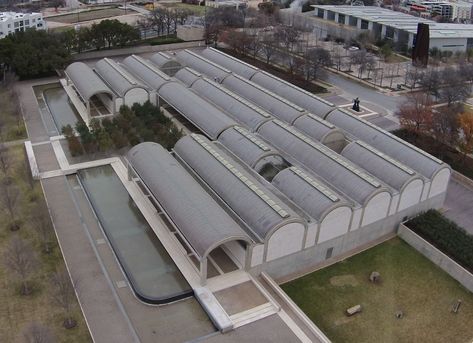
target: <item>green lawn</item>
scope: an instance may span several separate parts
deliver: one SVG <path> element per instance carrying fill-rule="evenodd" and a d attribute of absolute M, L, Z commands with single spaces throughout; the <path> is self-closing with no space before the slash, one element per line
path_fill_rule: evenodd
<path fill-rule="evenodd" d="M 86 11 L 72 13 L 68 14 L 45 18 L 46 21 L 56 22 L 69 24 L 105 18 L 109 18 L 126 14 L 132 14 L 136 12 L 129 10 L 125 11 L 124 9 L 114 8 L 107 8 L 105 9 L 101 9 Z"/>
<path fill-rule="evenodd" d="M 287 293 L 314 322 L 335 342 L 430 342 L 471 342 L 473 338 L 473 295 L 448 275 L 399 238 L 395 238 L 339 263 L 285 284 L 282 287 Z M 344 312 L 347 308 L 361 303 L 363 312 L 352 317 L 347 317 Z M 381 282 L 377 285 L 368 281 L 371 271 L 378 271 L 381 275 Z M 453 314 L 450 309 L 457 298 L 463 300 L 459 314 Z M 398 320 L 394 313 L 399 310 L 404 311 L 404 318 Z"/>
<path fill-rule="evenodd" d="M 72 309 L 73 316 L 78 325 L 72 329 L 65 329 L 62 324 L 64 319 L 63 310 L 52 301 L 51 292 L 51 275 L 58 268 L 64 268 L 64 261 L 54 234 L 51 230 L 51 242 L 52 252 L 48 254 L 43 252 L 41 243 L 37 232 L 31 228 L 33 224 L 29 218 L 32 209 L 39 201 L 44 201 L 41 186 L 37 180 L 31 186 L 27 180 L 27 176 L 29 172 L 25 159 L 24 149 L 21 144 L 8 149 L 11 157 L 14 162 L 10 169 L 13 183 L 18 187 L 20 191 L 17 209 L 17 216 L 20 220 L 21 226 L 19 230 L 15 232 L 10 231 L 8 227 L 10 219 L 0 202 L 0 342 L 4 343 L 17 342 L 23 342 L 23 330 L 33 321 L 38 322 L 50 329 L 58 342 L 65 343 L 84 343 L 91 342 L 90 335 L 77 302 L 73 302 Z M 19 294 L 18 280 L 6 269 L 4 262 L 4 254 L 9 242 L 16 235 L 29 242 L 32 246 L 38 259 L 38 265 L 31 276 L 32 294 L 25 296 Z M 5 182 L 5 177 L 0 171 L 0 182 Z"/>

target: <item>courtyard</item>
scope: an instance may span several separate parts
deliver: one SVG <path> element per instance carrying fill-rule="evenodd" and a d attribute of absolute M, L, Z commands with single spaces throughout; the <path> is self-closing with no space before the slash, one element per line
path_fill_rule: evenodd
<path fill-rule="evenodd" d="M 469 292 L 453 279 L 399 238 L 394 238 L 377 246 L 338 263 L 282 285 L 284 290 L 309 317 L 318 326 L 322 329 L 333 342 L 470 342 L 473 338 L 473 328 L 471 324 L 473 316 L 473 294 Z M 346 309 L 358 304 L 362 305 L 362 312 L 349 317 L 345 313 Z M 377 284 L 369 282 L 369 277 L 372 271 L 380 272 L 381 279 Z M 452 307 L 458 299 L 462 301 L 458 314 L 452 313 Z M 404 317 L 398 320 L 395 314 L 402 310 Z"/>

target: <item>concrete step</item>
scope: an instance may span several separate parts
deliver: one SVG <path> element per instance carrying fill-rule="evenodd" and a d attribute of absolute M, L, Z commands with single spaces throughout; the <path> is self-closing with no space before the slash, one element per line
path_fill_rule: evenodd
<path fill-rule="evenodd" d="M 233 324 L 233 328 L 237 328 L 264 318 L 276 313 L 277 313 L 278 309 L 269 302 L 253 308 L 230 316 L 230 320 L 231 320 Z"/>

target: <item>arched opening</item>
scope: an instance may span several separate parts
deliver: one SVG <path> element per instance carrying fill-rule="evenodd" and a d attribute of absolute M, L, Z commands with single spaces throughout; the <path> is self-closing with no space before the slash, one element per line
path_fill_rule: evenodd
<path fill-rule="evenodd" d="M 239 239 L 233 239 L 222 243 L 211 249 L 201 261 L 201 267 L 200 265 L 202 279 L 204 280 L 220 276 L 237 270 L 246 270 L 249 253 L 250 243 L 247 241 Z"/>

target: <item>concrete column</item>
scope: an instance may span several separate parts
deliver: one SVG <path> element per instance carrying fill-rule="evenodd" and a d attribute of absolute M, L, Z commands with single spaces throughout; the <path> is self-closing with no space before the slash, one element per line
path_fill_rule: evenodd
<path fill-rule="evenodd" d="M 382 25 L 381 30 L 381 39 L 384 39 L 386 36 L 386 26 L 384 25 Z"/>
<path fill-rule="evenodd" d="M 359 18 L 357 18 L 357 28 L 360 29 L 361 29 L 361 24 L 362 20 Z"/>
<path fill-rule="evenodd" d="M 373 29 L 373 22 L 369 21 L 368 24 L 368 30 L 372 31 Z"/>
<path fill-rule="evenodd" d="M 393 37 L 393 41 L 396 42 L 398 42 L 399 38 L 399 31 L 396 29 L 394 29 Z"/>
<path fill-rule="evenodd" d="M 335 13 L 334 21 L 337 23 L 338 23 L 339 17 L 339 13 Z"/>
<path fill-rule="evenodd" d="M 347 25 L 349 25 L 350 16 L 349 15 L 345 15 L 345 20 L 344 24 Z"/>
<path fill-rule="evenodd" d="M 413 47 L 414 35 L 413 33 L 409 33 L 408 36 L 408 48 L 412 48 Z"/>
<path fill-rule="evenodd" d="M 323 12 L 323 19 L 326 20 L 328 19 L 328 11 L 324 9 Z"/>
<path fill-rule="evenodd" d="M 206 285 L 207 275 L 207 258 L 208 257 L 204 258 L 200 261 L 200 268 L 201 286 L 205 286 Z"/>

